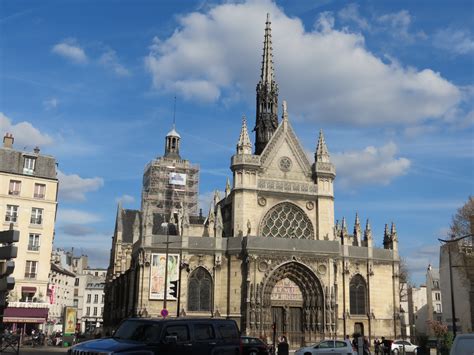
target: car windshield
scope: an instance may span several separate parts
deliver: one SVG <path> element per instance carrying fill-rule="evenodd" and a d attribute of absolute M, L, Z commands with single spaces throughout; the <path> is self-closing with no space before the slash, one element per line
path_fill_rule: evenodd
<path fill-rule="evenodd" d="M 136 320 L 128 320 L 121 323 L 121 324 L 112 337 L 116 339 L 130 340 L 140 342 L 158 342 L 161 330 L 161 324 L 148 321 Z"/>

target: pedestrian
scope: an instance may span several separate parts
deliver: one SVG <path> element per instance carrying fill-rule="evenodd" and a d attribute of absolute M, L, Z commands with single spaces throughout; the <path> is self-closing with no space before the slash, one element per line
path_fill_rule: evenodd
<path fill-rule="evenodd" d="M 363 338 L 363 351 L 364 355 L 368 355 L 372 354 L 370 352 L 370 345 L 367 337 L 365 335 Z"/>
<path fill-rule="evenodd" d="M 381 354 L 380 349 L 380 341 L 377 337 L 374 342 L 374 347 L 375 353 L 376 355 L 380 355 Z"/>
<path fill-rule="evenodd" d="M 289 355 L 289 345 L 285 336 L 282 336 L 280 341 L 278 344 L 278 355 Z"/>

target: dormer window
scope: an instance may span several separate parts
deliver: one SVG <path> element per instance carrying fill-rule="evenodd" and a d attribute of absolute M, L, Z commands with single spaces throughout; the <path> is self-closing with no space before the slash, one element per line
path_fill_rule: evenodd
<path fill-rule="evenodd" d="M 36 158 L 32 157 L 25 156 L 24 158 L 24 162 L 23 173 L 29 175 L 33 175 L 35 168 L 35 166 Z"/>

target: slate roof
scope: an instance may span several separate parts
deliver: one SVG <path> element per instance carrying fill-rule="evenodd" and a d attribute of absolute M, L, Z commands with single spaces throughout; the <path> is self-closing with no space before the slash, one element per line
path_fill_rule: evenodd
<path fill-rule="evenodd" d="M 0 148 L 0 171 L 14 174 L 25 175 L 23 172 L 24 162 L 24 156 L 36 158 L 35 169 L 32 176 L 58 180 L 57 179 L 56 168 L 56 161 L 54 157 L 50 156 L 42 155 L 32 152 L 23 152 L 8 148 Z"/>

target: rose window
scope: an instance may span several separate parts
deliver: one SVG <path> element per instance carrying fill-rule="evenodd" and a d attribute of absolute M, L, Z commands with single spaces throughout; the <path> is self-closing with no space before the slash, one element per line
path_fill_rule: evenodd
<path fill-rule="evenodd" d="M 273 207 L 265 216 L 261 225 L 261 234 L 265 237 L 292 238 L 305 239 L 313 239 L 314 232 L 312 223 L 302 209 L 293 204 L 284 202 L 286 203 L 281 203 Z"/>

